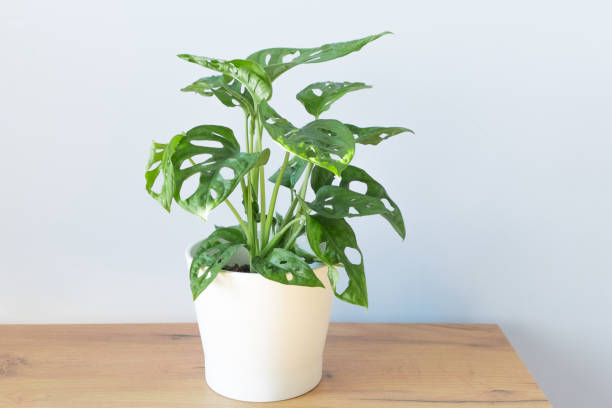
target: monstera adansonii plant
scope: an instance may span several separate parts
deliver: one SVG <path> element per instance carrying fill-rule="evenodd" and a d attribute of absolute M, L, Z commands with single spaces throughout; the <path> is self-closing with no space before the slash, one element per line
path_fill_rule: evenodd
<path fill-rule="evenodd" d="M 404 222 L 399 208 L 382 185 L 364 170 L 350 164 L 357 145 L 376 145 L 394 135 L 412 131 L 406 128 L 377 126 L 360 127 L 335 119 L 321 118 L 336 100 L 348 93 L 371 87 L 361 82 L 316 82 L 305 87 L 295 95 L 314 120 L 298 128 L 282 116 L 270 105 L 273 81 L 290 69 L 299 65 L 325 62 L 350 54 L 388 33 L 384 32 L 352 41 L 326 44 L 315 48 L 269 48 L 253 53 L 245 59 L 224 60 L 187 54 L 177 55 L 182 59 L 216 72 L 214 75 L 201 78 L 181 90 L 215 98 L 228 107 L 240 107 L 244 114 L 244 129 L 241 144 L 232 129 L 218 125 L 201 125 L 176 135 L 166 143 L 153 142 L 145 176 L 147 192 L 169 212 L 173 201 L 185 210 L 206 220 L 213 209 L 222 204 L 227 205 L 238 221 L 236 226 L 218 227 L 198 245 L 190 270 L 191 288 L 194 300 L 202 293 L 240 248 L 247 248 L 250 260 L 250 271 L 282 284 L 318 287 L 324 286 L 309 265 L 318 261 L 327 265 L 330 282 L 336 296 L 342 300 L 367 307 L 368 301 L 363 259 L 353 230 L 347 220 L 353 217 L 381 215 L 403 239 L 405 235 Z M 263 147 L 269 138 L 285 149 L 280 168 L 267 179 L 264 166 L 270 162 L 270 150 Z M 276 206 L 279 190 L 291 195 L 290 206 L 280 213 Z M 335 288 L 342 270 L 348 275 L 348 286 L 340 294 Z M 241 207 L 229 201 L 230 194 L 238 187 L 242 193 Z M 184 182 L 193 177 L 199 180 L 197 188 L 185 194 Z M 305 233 L 311 250 L 299 247 L 295 241 Z M 361 182 L 367 186 L 365 193 L 352 190 L 352 182 Z M 309 187 L 314 191 L 314 200 L 306 201 L 306 194 Z M 359 262 L 348 256 L 350 250 L 358 254 Z"/>

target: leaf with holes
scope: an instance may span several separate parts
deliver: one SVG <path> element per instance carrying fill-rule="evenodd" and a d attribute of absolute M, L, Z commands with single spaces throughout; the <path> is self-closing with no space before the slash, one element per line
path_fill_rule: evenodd
<path fill-rule="evenodd" d="M 210 125 L 202 125 L 189 130 L 180 140 L 172 157 L 175 178 L 174 199 L 186 210 L 206 219 L 210 211 L 226 199 L 249 170 L 265 164 L 269 157 L 269 148 L 259 153 L 246 153 L 240 152 L 238 144 L 231 129 L 222 126 Z M 186 194 L 184 183 L 191 177 L 200 177 L 196 190 Z M 221 147 L 212 147 L 216 142 Z M 226 171 L 231 174 L 224 174 Z"/>
<path fill-rule="evenodd" d="M 395 135 L 406 132 L 414 134 L 412 130 L 402 127 L 373 127 L 361 128 L 347 123 L 346 125 L 354 135 L 355 143 L 366 145 L 376 145 L 385 140 Z"/>
<path fill-rule="evenodd" d="M 256 104 L 270 99 L 272 95 L 272 90 L 271 79 L 263 68 L 257 63 L 248 60 L 236 59 L 228 61 L 187 54 L 180 54 L 178 57 L 185 60 L 205 67 L 223 74 L 236 80 L 245 85 Z"/>
<path fill-rule="evenodd" d="M 308 86 L 298 93 L 296 97 L 304 106 L 308 113 L 316 117 L 330 108 L 333 103 L 349 92 L 370 88 L 372 87 L 361 82 L 318 82 Z"/>
<path fill-rule="evenodd" d="M 190 285 L 194 301 L 216 277 L 221 269 L 226 265 L 229 260 L 240 248 L 245 246 L 246 242 L 244 235 L 240 229 L 235 227 L 230 227 L 226 228 L 218 228 L 208 237 L 200 243 L 194 255 L 190 268 Z"/>
<path fill-rule="evenodd" d="M 354 166 L 348 166 L 343 172 L 338 186 L 331 185 L 334 179 L 333 174 L 324 169 L 318 168 L 313 169 L 313 175 L 311 181 L 311 186 L 316 194 L 315 200 L 306 204 L 319 214 L 329 218 L 340 218 L 380 214 L 387 220 L 401 237 L 405 239 L 405 226 L 400 209 L 387 193 L 384 187 L 363 170 Z M 350 189 L 353 182 L 364 183 L 367 189 L 362 193 Z"/>
<path fill-rule="evenodd" d="M 268 279 L 284 284 L 314 287 L 324 287 L 323 283 L 319 280 L 309 265 L 303 259 L 292 252 L 281 248 L 275 248 L 264 257 L 259 256 L 253 257 L 252 265 L 255 271 Z"/>
<path fill-rule="evenodd" d="M 269 48 L 258 51 L 250 55 L 247 59 L 256 62 L 265 69 L 272 81 L 288 70 L 298 65 L 323 62 L 339 58 L 359 50 L 367 44 L 385 35 L 391 33 L 387 31 L 382 33 L 346 42 L 330 43 L 314 48 Z"/>
<path fill-rule="evenodd" d="M 295 187 L 303 173 L 308 163 L 307 161 L 295 155 L 287 164 L 281 180 L 280 184 L 288 188 L 292 189 Z M 276 183 L 280 170 L 279 168 L 268 180 L 273 183 Z"/>
<path fill-rule="evenodd" d="M 362 254 L 357 244 L 354 232 L 348 223 L 343 219 L 333 219 L 324 217 L 320 215 L 312 215 L 307 218 L 306 232 L 310 246 L 317 256 L 331 267 L 329 275 L 335 295 L 340 299 L 358 305 L 368 307 L 367 288 Z M 348 286 L 341 294 L 336 291 L 337 271 L 332 266 L 342 264 L 349 278 Z M 355 251 L 359 254 L 360 263 L 352 263 L 346 253 L 347 249 Z"/>
<path fill-rule="evenodd" d="M 188 86 L 181 89 L 184 92 L 194 92 L 207 97 L 216 96 L 225 106 L 232 107 L 240 106 L 244 111 L 252 116 L 255 116 L 252 97 L 249 93 L 244 91 L 244 86 L 238 81 L 232 78 L 229 82 L 221 75 L 202 78 Z"/>
<path fill-rule="evenodd" d="M 146 188 L 147 192 L 155 199 L 169 212 L 174 194 L 174 169 L 172 165 L 171 158 L 175 151 L 176 147 L 183 135 L 179 134 L 172 138 L 168 144 L 152 143 L 149 160 L 147 164 L 147 171 L 145 172 Z M 153 190 L 154 185 L 160 174 L 164 177 L 159 192 Z"/>
<path fill-rule="evenodd" d="M 325 168 L 338 175 L 344 170 L 354 155 L 355 146 L 352 134 L 348 128 L 339 121 L 326 119 L 313 121 L 299 129 L 283 118 L 266 103 L 262 103 L 261 113 L 265 128 L 273 139 L 288 151 L 312 163 Z"/>

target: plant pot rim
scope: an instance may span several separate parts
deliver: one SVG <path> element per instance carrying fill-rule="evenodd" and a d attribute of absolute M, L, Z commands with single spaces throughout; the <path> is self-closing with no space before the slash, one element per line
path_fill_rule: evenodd
<path fill-rule="evenodd" d="M 204 240 L 198 240 L 194 244 L 186 246 L 185 252 L 185 256 L 188 262 L 189 266 L 193 260 L 193 255 L 198 245 Z M 219 271 L 219 274 L 231 274 L 235 273 L 240 274 L 246 276 L 262 276 L 258 273 L 252 272 L 228 271 L 223 269 Z M 313 269 L 317 269 L 328 266 L 324 263 L 320 262 L 315 262 L 308 265 Z"/>

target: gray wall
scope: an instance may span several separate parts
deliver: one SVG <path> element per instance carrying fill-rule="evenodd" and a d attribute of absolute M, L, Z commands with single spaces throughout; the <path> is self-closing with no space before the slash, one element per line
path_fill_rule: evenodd
<path fill-rule="evenodd" d="M 495 322 L 500 324 L 556 407 L 609 407 L 612 403 L 612 332 L 610 321 L 612 194 L 610 186 L 612 34 L 609 6 L 592 2 L 401 2 L 397 1 L 343 2 L 250 2 L 168 2 L 164 5 L 110 0 L 96 2 L 61 1 L 47 2 L 12 1 L 4 4 L 0 24 L 3 59 L 0 68 L 0 134 L 2 139 L 0 221 L 0 323 L 150 322 L 194 320 L 182 248 L 210 232 L 213 224 L 234 223 L 226 208 L 218 208 L 208 224 L 178 210 L 170 216 L 144 193 L 143 169 L 151 139 L 166 140 L 175 133 L 203 123 L 226 124 L 242 130 L 241 113 L 195 95 L 181 94 L 177 89 L 207 72 L 173 57 L 181 51 L 225 58 L 247 56 L 252 50 L 273 46 L 314 46 L 325 42 L 345 40 L 389 29 L 397 35 L 386 37 L 339 61 L 296 68 L 277 81 L 273 105 L 296 124 L 309 120 L 293 95 L 306 84 L 321 80 L 365 81 L 375 88 L 352 94 L 333 106 L 332 115 L 362 125 L 406 125 L 416 130 L 417 136 L 400 135 L 376 148 L 359 147 L 355 161 L 384 183 L 405 214 L 407 239 L 401 242 L 383 220 L 374 218 L 353 222 L 366 258 L 371 308 L 367 310 L 336 302 L 332 316 L 335 321 Z M 272 164 L 281 162 L 277 147 Z"/>

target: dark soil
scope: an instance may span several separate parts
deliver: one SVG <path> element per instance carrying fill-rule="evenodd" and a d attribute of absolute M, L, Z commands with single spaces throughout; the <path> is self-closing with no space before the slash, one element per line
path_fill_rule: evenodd
<path fill-rule="evenodd" d="M 250 271 L 250 265 L 246 264 L 241 265 L 235 264 L 233 265 L 227 265 L 223 267 L 223 270 L 237 272 L 244 272 L 249 273 Z"/>

